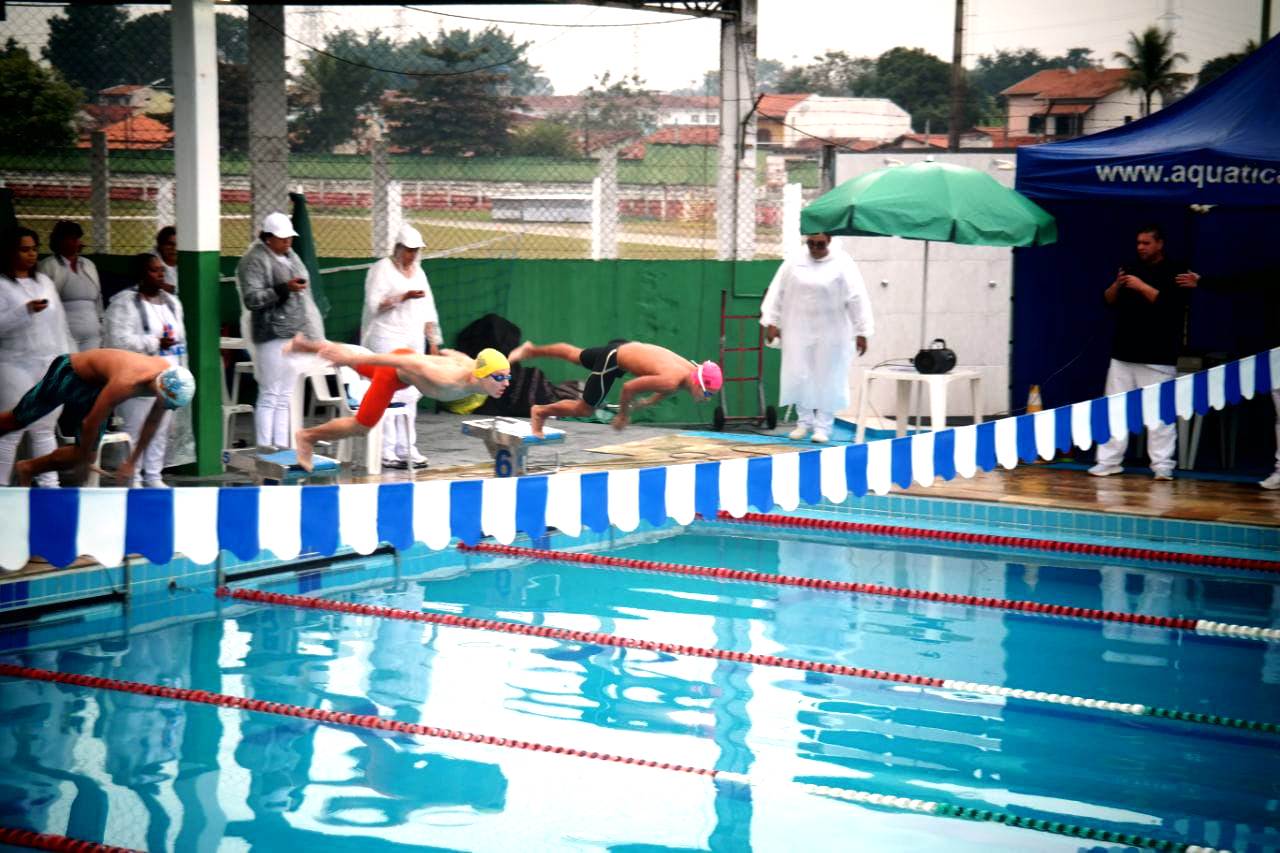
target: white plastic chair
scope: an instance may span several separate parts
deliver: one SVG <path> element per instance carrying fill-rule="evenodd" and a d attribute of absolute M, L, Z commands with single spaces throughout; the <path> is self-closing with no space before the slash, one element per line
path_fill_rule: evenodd
<path fill-rule="evenodd" d="M 240 401 L 240 397 L 241 377 L 247 374 L 251 376 L 254 375 L 255 366 L 253 361 L 240 361 L 233 364 L 233 369 L 229 403 L 237 405 Z"/>
<path fill-rule="evenodd" d="M 233 429 L 234 421 L 237 416 L 246 415 L 250 416 L 251 422 L 254 411 L 254 406 L 250 404 L 242 404 L 238 402 L 238 387 L 239 375 L 237 372 L 233 380 L 232 391 L 228 391 L 225 382 L 220 382 L 222 395 L 222 442 L 224 449 L 232 447 L 234 443 L 234 434 Z"/>
<path fill-rule="evenodd" d="M 368 474 L 375 475 L 380 474 L 382 469 L 383 433 L 384 424 L 389 418 L 393 424 L 398 419 L 405 421 L 405 428 L 411 435 L 416 415 L 416 407 L 402 404 L 393 404 L 387 410 L 382 420 L 367 433 L 365 441 L 365 468 Z"/>
<path fill-rule="evenodd" d="M 340 388 L 338 393 L 334 394 L 330 389 L 328 379 L 337 375 L 333 368 L 323 368 L 299 373 L 290 402 L 290 422 L 289 447 L 293 447 L 293 434 L 305 426 L 304 405 L 306 388 L 309 384 L 315 399 L 315 409 L 332 409 L 334 417 L 344 417 L 352 415 L 344 389 Z M 350 438 L 339 439 L 331 455 L 341 461 L 352 461 Z"/>
<path fill-rule="evenodd" d="M 84 484 L 85 487 L 98 487 L 100 483 L 100 476 L 98 470 L 101 466 L 103 451 L 106 446 L 113 444 L 124 444 L 127 455 L 131 450 L 131 439 L 127 432 L 106 432 L 98 445 L 93 466 L 90 468 Z"/>

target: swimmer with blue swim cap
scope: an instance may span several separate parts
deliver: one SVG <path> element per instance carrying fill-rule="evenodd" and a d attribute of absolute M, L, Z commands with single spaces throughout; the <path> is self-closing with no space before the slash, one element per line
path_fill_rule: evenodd
<path fill-rule="evenodd" d="M 542 427 L 547 418 L 561 416 L 589 417 L 600 408 L 616 380 L 629 373 L 636 377 L 623 383 L 619 398 L 619 412 L 609 423 L 620 431 L 629 423 L 631 411 L 654 404 L 684 387 L 697 403 L 709 399 L 723 386 L 723 374 L 719 365 L 711 361 L 694 363 L 663 347 L 653 344 L 616 339 L 604 345 L 583 349 L 568 343 L 536 345 L 527 340 L 508 355 L 509 361 L 516 362 L 536 358 L 554 358 L 581 365 L 589 371 L 582 398 L 532 406 L 530 420 L 532 435 L 543 437 Z M 648 395 L 637 399 L 642 392 Z"/>
<path fill-rule="evenodd" d="M 187 368 L 172 365 L 166 358 L 121 350 L 104 348 L 63 355 L 54 359 L 41 380 L 23 396 L 11 411 L 0 413 L 0 434 L 23 428 L 61 406 L 63 410 L 62 420 L 75 422 L 75 444 L 61 447 L 49 454 L 17 463 L 16 468 L 18 486 L 29 486 L 34 477 L 44 472 L 76 469 L 81 479 L 87 473 L 114 408 L 129 398 L 154 396 L 156 401 L 148 414 L 137 443 L 127 460 L 120 465 L 115 474 L 118 484 L 127 485 L 131 482 L 136 464 L 150 442 L 165 411 L 189 405 L 197 386 Z"/>

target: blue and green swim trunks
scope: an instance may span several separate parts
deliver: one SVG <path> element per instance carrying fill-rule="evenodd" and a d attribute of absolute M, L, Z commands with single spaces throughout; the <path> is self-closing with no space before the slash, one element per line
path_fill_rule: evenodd
<path fill-rule="evenodd" d="M 27 426 L 60 406 L 64 407 L 59 421 L 68 425 L 74 423 L 75 438 L 79 439 L 80 426 L 94 405 L 104 386 L 90 383 L 78 376 L 72 366 L 70 356 L 65 354 L 56 358 L 50 365 L 42 379 L 23 396 L 12 411 L 20 426 Z M 108 419 L 104 418 L 99 433 L 99 438 L 107 430 Z"/>

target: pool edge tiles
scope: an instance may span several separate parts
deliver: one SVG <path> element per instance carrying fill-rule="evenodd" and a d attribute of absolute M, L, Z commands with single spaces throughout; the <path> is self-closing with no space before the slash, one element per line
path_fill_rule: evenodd
<path fill-rule="evenodd" d="M 1018 533 L 1052 541 L 1115 545 L 1160 546 L 1194 554 L 1240 557 L 1280 557 L 1280 527 L 1163 518 L 1114 512 L 1101 512 L 1001 504 L 953 498 L 890 494 L 881 496 L 869 494 L 860 498 L 851 495 L 841 504 L 827 501 L 789 511 L 775 508 L 773 514 L 797 517 L 810 517 L 960 532 L 988 532 Z"/>

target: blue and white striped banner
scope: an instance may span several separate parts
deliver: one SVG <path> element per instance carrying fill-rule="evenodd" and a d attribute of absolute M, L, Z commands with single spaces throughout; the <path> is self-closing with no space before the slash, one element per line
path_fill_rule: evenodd
<path fill-rule="evenodd" d="M 737 517 L 753 509 L 763 512 L 862 495 L 974 475 L 978 469 L 1009 468 L 1076 447 L 1086 449 L 1118 435 L 1221 408 L 1280 387 L 1280 348 L 1136 390 L 1045 411 L 900 438 L 724 461 L 583 473 L 574 471 L 521 478 L 301 486 L 146 489 L 0 489 L 4 535 L 0 537 L 0 569 L 20 570 L 34 554 L 62 567 L 84 554 L 107 566 L 119 565 L 127 553 L 163 564 L 179 553 L 199 564 L 212 563 L 223 549 L 246 561 L 268 550 L 276 559 L 292 559 L 304 551 L 328 555 L 345 546 L 366 555 L 385 542 L 400 550 L 420 542 L 438 551 L 455 539 L 472 544 L 487 535 L 506 545 L 522 532 L 538 538 L 551 526 L 574 537 L 584 529 L 633 531 L 641 522 L 689 524 L 697 514 L 712 518 L 722 509 Z"/>

